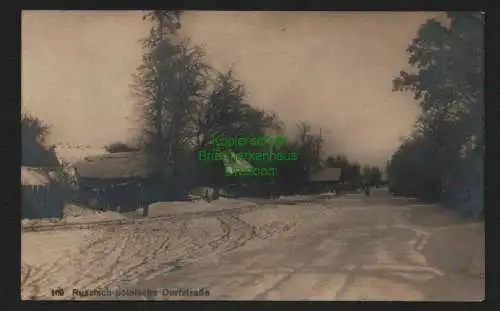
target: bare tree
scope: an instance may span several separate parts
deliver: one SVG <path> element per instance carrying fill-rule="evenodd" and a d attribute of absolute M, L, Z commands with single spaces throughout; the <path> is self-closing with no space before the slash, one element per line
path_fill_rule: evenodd
<path fill-rule="evenodd" d="M 321 166 L 322 158 L 322 153 L 324 145 L 324 140 L 321 134 L 313 134 L 311 126 L 305 122 L 299 122 L 297 125 L 297 130 L 298 132 L 296 140 L 296 144 L 299 149 L 300 156 L 304 165 L 304 169 L 307 175 L 308 175 L 314 170 Z"/>

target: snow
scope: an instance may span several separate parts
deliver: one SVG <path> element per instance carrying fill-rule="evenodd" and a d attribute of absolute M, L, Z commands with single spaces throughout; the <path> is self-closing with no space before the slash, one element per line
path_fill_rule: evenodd
<path fill-rule="evenodd" d="M 76 229 L 44 232 L 22 232 L 22 298 L 53 299 L 49 289 L 62 286 L 68 294 L 75 288 L 88 288 L 105 287 L 112 288 L 123 287 L 136 282 L 140 279 L 149 279 L 176 269 L 181 266 L 203 260 L 218 260 L 217 254 L 225 253 L 241 247 L 260 247 L 282 233 L 296 229 L 299 222 L 307 222 L 314 218 L 321 219 L 320 215 L 326 211 L 320 206 L 303 208 L 283 205 L 258 207 L 253 203 L 241 200 L 228 199 L 219 201 L 194 203 L 186 202 L 157 203 L 152 205 L 150 213 L 156 216 L 175 215 L 178 219 L 172 219 L 161 217 L 143 219 L 135 223 L 97 228 L 90 230 L 80 230 Z M 94 214 L 88 211 L 80 211 L 81 216 L 67 216 L 65 221 L 94 220 L 117 216 L 110 213 Z M 248 213 L 230 215 L 224 212 L 230 211 L 237 212 L 246 208 Z M 190 217 L 185 212 L 203 212 L 200 216 Z M 78 208 L 70 207 L 74 214 L 78 214 Z M 204 216 L 205 212 L 221 212 Z"/>
<path fill-rule="evenodd" d="M 104 148 L 100 147 L 83 146 L 79 145 L 59 143 L 55 145 L 55 151 L 59 161 L 61 162 L 61 160 L 65 162 L 73 164 L 84 159 L 85 157 L 99 155 L 108 153 Z"/>
<path fill-rule="evenodd" d="M 149 217 L 136 219 L 127 224 L 102 226 L 91 229 L 71 229 L 43 232 L 22 232 L 21 299 L 59 299 L 52 296 L 50 290 L 57 287 L 63 287 L 66 293 L 61 299 L 86 299 L 70 295 L 73 289 L 98 288 L 118 289 L 131 288 L 145 280 L 168 274 L 192 264 L 201 267 L 212 264 L 222 265 L 223 255 L 236 251 L 259 250 L 267 245 L 273 249 L 279 245 L 280 238 L 292 238 L 312 234 L 320 236 L 325 232 L 325 239 L 329 242 L 332 228 L 340 230 L 343 238 L 352 239 L 361 234 L 365 225 L 389 225 L 395 222 L 408 229 L 414 230 L 405 217 L 407 210 L 404 206 L 393 206 L 386 204 L 367 206 L 363 196 L 352 196 L 318 202 L 304 202 L 306 198 L 294 198 L 296 205 L 286 204 L 286 200 L 273 200 L 258 204 L 241 199 L 227 199 L 208 202 L 158 202 L 150 206 Z M 122 219 L 126 217 L 113 212 L 99 213 L 76 206 L 68 206 L 65 210 L 66 222 L 79 220 Z M 447 239 L 453 239 L 458 229 L 450 229 L 447 223 L 436 217 L 432 217 L 436 224 L 425 224 L 441 231 L 438 239 L 445 239 L 442 233 L 450 231 Z M 434 239 L 420 241 L 416 235 L 414 242 L 426 243 L 439 250 L 447 242 Z M 464 226 L 459 241 L 476 235 L 471 234 L 471 225 Z M 422 211 L 422 218 L 416 213 L 413 221 L 419 223 L 429 219 L 423 217 L 426 212 L 416 205 L 415 210 Z M 382 261 L 387 255 L 383 249 L 376 252 Z M 441 257 L 453 257 L 453 253 L 446 253 L 444 249 Z M 319 243 L 317 247 L 329 249 L 328 244 Z M 480 265 L 482 259 L 478 257 L 474 265 Z M 462 250 L 461 243 L 457 242 L 456 249 Z M 484 271 L 484 266 L 474 269 L 478 271 Z M 457 263 L 457 267 L 461 267 L 463 263 Z M 332 252 L 339 249 L 332 247 Z M 344 228 L 342 224 L 350 225 Z"/>
<path fill-rule="evenodd" d="M 26 229 L 35 226 L 58 226 L 68 224 L 81 224 L 98 223 L 103 221 L 118 220 L 124 220 L 129 218 L 119 213 L 110 211 L 103 212 L 94 210 L 89 208 L 85 208 L 74 204 L 68 204 L 64 207 L 63 214 L 63 218 L 41 219 L 24 219 L 21 221 L 22 227 Z"/>
<path fill-rule="evenodd" d="M 157 202 L 149 205 L 148 217 L 154 217 L 170 215 L 177 215 L 186 213 L 205 212 L 210 212 L 240 209 L 242 208 L 255 206 L 257 204 L 242 200 L 228 199 L 221 200 L 216 200 L 211 202 L 207 202 L 202 200 L 179 202 Z"/>
<path fill-rule="evenodd" d="M 59 163 L 61 164 L 62 170 L 66 175 L 69 179 L 69 182 L 75 186 L 77 185 L 76 173 L 75 171 L 74 164 L 80 161 L 84 160 L 85 157 L 104 154 L 108 153 L 104 148 L 87 146 L 76 145 L 72 144 L 60 143 L 56 144 L 54 149 Z"/>
<path fill-rule="evenodd" d="M 38 169 L 36 168 L 21 166 L 21 185 L 42 186 L 49 185 L 50 183 L 48 176 Z"/>

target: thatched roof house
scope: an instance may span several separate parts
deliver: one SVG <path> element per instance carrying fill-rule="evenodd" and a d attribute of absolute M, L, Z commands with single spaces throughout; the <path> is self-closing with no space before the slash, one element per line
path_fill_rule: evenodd
<path fill-rule="evenodd" d="M 139 152 L 121 152 L 108 154 L 91 156 L 87 157 L 83 160 L 74 164 L 75 172 L 81 192 L 81 199 L 91 205 L 97 206 L 103 209 L 114 209 L 120 207 L 120 211 L 127 210 L 134 210 L 146 200 L 149 195 L 144 193 L 153 186 L 151 178 L 154 174 L 154 167 L 146 154 Z"/>
<path fill-rule="evenodd" d="M 116 153 L 101 155 L 87 157 L 82 161 L 77 162 L 74 166 L 75 166 L 76 175 L 81 179 L 117 180 L 140 179 L 148 179 L 153 173 L 153 167 L 147 156 L 140 152 L 122 152 L 120 153 Z"/>

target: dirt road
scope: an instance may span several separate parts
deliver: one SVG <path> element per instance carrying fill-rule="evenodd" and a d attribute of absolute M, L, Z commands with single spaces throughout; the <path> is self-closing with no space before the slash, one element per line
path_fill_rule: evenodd
<path fill-rule="evenodd" d="M 484 229 L 482 224 L 468 222 L 437 206 L 420 205 L 407 199 L 392 198 L 382 189 L 368 198 L 358 195 L 349 195 L 342 198 L 307 200 L 303 198 L 249 203 L 248 208 L 197 216 L 191 215 L 163 221 L 156 221 L 90 230 L 23 233 L 23 250 L 22 295 L 24 299 L 136 299 L 309 300 L 452 300 L 459 301 L 482 300 L 484 296 Z M 92 295 L 83 291 L 98 288 L 110 288 L 106 294 Z M 61 297 L 52 297 L 51 288 L 62 287 L 66 293 Z M 178 289 L 188 289 L 192 293 L 179 293 Z M 197 297 L 194 291 L 204 288 Z"/>

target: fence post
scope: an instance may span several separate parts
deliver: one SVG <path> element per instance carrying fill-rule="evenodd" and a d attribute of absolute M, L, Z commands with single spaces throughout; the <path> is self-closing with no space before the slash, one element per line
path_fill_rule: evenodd
<path fill-rule="evenodd" d="M 42 211 L 42 218 L 48 218 L 51 216 L 50 213 L 50 209 L 48 193 L 48 187 L 46 186 L 41 186 L 42 194 L 42 196 L 44 204 Z"/>
<path fill-rule="evenodd" d="M 38 187 L 39 191 L 39 201 L 41 202 L 38 215 L 41 218 L 46 218 L 47 203 L 46 188 L 41 186 Z"/>
<path fill-rule="evenodd" d="M 39 198 L 38 200 L 39 194 L 39 190 L 38 186 L 33 186 L 33 193 L 31 205 L 32 213 L 32 217 L 35 218 L 37 217 L 39 209 Z"/>

